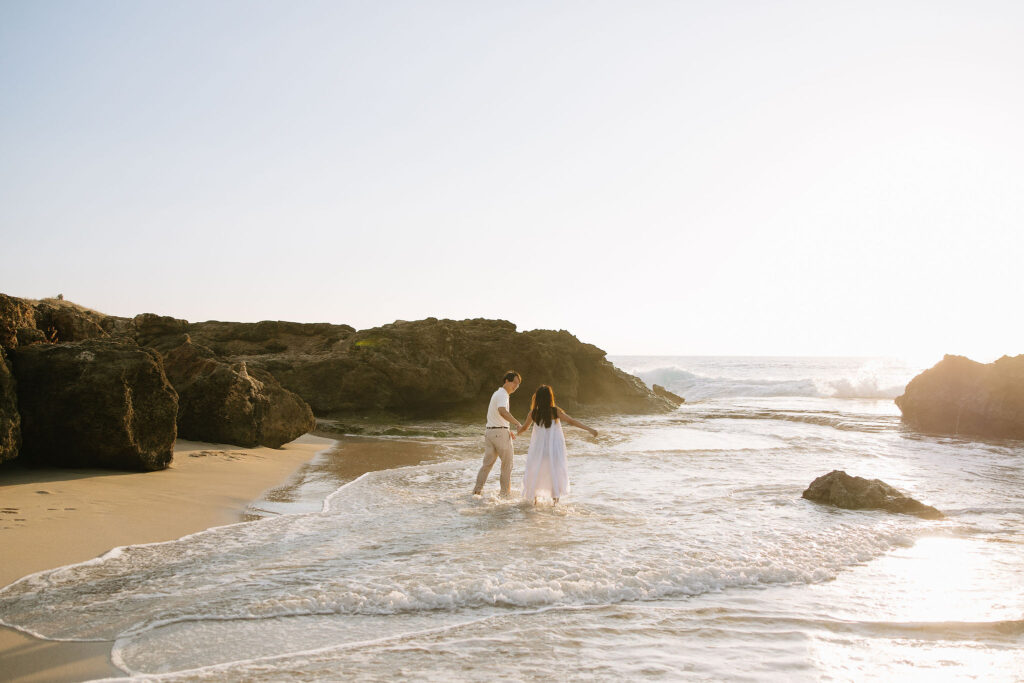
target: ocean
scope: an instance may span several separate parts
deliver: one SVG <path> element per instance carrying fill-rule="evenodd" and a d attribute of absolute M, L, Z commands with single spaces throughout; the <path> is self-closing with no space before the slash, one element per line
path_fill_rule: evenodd
<path fill-rule="evenodd" d="M 50 640 L 112 640 L 112 661 L 128 675 L 169 681 L 452 680 L 1024 680 L 1024 443 L 920 434 L 902 426 L 893 399 L 921 368 L 894 359 L 655 357 L 612 357 L 621 368 L 684 396 L 688 403 L 665 415 L 578 415 L 601 432 L 597 438 L 566 427 L 572 492 L 556 506 L 498 498 L 496 466 L 481 499 L 469 495 L 482 453 L 482 426 L 447 423 L 411 425 L 409 437 L 346 437 L 303 469 L 293 481 L 252 505 L 245 521 L 164 543 L 119 548 L 88 562 L 35 574 L 0 590 L 0 619 L 8 625 Z M 940 522 L 876 511 L 846 511 L 808 502 L 800 494 L 813 479 L 834 469 L 887 482 L 947 514 Z M 527 439 L 518 441 L 512 488 L 521 486 Z M 384 468 L 357 476 L 366 462 Z"/>

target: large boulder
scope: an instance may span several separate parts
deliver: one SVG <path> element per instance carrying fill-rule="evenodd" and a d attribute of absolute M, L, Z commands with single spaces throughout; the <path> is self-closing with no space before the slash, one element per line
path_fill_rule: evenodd
<path fill-rule="evenodd" d="M 179 396 L 178 431 L 183 438 L 250 447 L 264 445 L 276 448 L 315 428 L 315 420 L 311 409 L 301 398 L 283 388 L 272 375 L 259 369 L 250 374 L 244 361 L 231 363 L 220 359 L 207 347 L 193 343 L 187 334 L 182 343 L 164 354 L 167 375 Z"/>
<path fill-rule="evenodd" d="M 82 342 L 61 344 L 37 344 L 20 348 L 10 355 L 15 375 L 23 441 L 20 458 L 30 463 L 70 467 L 101 467 L 132 470 L 156 470 L 166 468 L 171 461 L 176 433 L 177 396 L 165 376 L 160 356 L 153 350 L 111 340 L 91 340 Z"/>
<path fill-rule="evenodd" d="M 927 519 L 941 519 L 945 516 L 935 508 L 908 497 L 893 487 L 878 479 L 869 480 L 861 477 L 850 476 L 845 471 L 835 470 L 814 480 L 801 496 L 806 499 L 846 509 L 877 509 L 918 516 Z"/>
<path fill-rule="evenodd" d="M 21 421 L 17 406 L 16 384 L 4 351 L 0 346 L 0 463 L 13 459 L 18 455 L 21 443 Z"/>
<path fill-rule="evenodd" d="M 938 364 L 914 378 L 907 386 L 903 395 L 895 399 L 906 424 L 921 431 L 998 438 L 1024 439 L 1024 354 L 1013 357 L 1005 356 L 991 364 L 982 364 L 961 356 L 946 355 Z"/>

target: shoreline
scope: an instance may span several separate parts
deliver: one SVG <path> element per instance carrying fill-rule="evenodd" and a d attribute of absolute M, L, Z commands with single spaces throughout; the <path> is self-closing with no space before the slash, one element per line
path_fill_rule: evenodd
<path fill-rule="evenodd" d="M 96 558 L 117 547 L 169 541 L 210 528 L 240 522 L 248 506 L 269 490 L 285 485 L 320 453 L 337 445 L 338 440 L 307 434 L 279 449 L 240 447 L 183 440 L 175 442 L 174 459 L 168 469 L 154 472 L 129 472 L 89 469 L 5 469 L 0 472 L 0 543 L 5 558 L 0 565 L 0 586 L 5 586 L 31 574 Z M 6 681 L 77 681 L 126 675 L 110 661 L 112 642 L 67 642 L 44 640 L 0 624 L 0 678 Z"/>

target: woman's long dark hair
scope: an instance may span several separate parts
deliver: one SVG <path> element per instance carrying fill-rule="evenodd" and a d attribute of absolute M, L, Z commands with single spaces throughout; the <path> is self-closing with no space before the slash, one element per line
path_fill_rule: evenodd
<path fill-rule="evenodd" d="M 530 415 L 534 423 L 546 427 L 550 427 L 553 420 L 558 418 L 558 416 L 553 389 L 548 385 L 541 385 L 535 392 L 531 400 L 531 406 Z"/>

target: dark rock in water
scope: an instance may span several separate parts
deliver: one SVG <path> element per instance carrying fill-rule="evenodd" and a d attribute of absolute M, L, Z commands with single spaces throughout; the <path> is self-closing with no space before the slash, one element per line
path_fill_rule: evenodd
<path fill-rule="evenodd" d="M 194 343 L 186 336 L 184 343 L 164 354 L 167 375 L 179 395 L 178 432 L 183 438 L 252 447 L 259 445 L 278 447 L 313 429 L 315 422 L 311 409 L 301 398 L 283 388 L 270 373 L 256 369 L 250 374 L 244 361 L 231 363 L 221 360 L 207 347 Z"/>
<path fill-rule="evenodd" d="M 915 515 L 927 519 L 941 519 L 945 516 L 936 509 L 906 496 L 893 487 L 877 479 L 872 480 L 851 476 L 843 471 L 835 470 L 814 480 L 801 496 L 806 499 L 847 509 L 879 509 L 899 513 Z"/>
<path fill-rule="evenodd" d="M 176 428 L 177 396 L 165 376 L 161 359 L 155 351 L 110 340 L 91 340 L 83 342 L 62 344 L 38 344 L 20 348 L 10 355 L 15 376 L 23 440 L 20 458 L 34 464 L 74 467 L 102 467 L 137 470 L 154 470 L 166 468 L 172 459 Z"/>
<path fill-rule="evenodd" d="M 906 424 L 920 431 L 979 436 L 983 437 L 1024 439 L 1024 354 L 1013 357 L 1005 356 L 991 364 L 981 364 L 961 356 L 946 355 L 938 364 L 914 378 L 907 386 L 903 395 L 895 399 Z"/>
<path fill-rule="evenodd" d="M 677 395 L 660 385 L 654 384 L 652 388 L 653 393 L 672 402 L 677 405 L 681 405 L 685 403 L 685 399 Z"/>
<path fill-rule="evenodd" d="M 21 442 L 21 421 L 17 406 L 16 384 L 4 351 L 0 346 L 0 463 L 14 459 L 19 453 Z"/>

